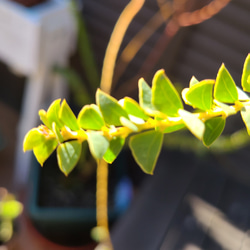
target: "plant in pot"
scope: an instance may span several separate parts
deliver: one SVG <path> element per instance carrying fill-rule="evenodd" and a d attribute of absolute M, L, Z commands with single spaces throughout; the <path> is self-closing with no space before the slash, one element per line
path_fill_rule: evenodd
<path fill-rule="evenodd" d="M 157 159 L 161 150 L 164 135 L 186 128 L 197 138 L 202 141 L 204 145 L 208 147 L 220 136 L 223 131 L 227 117 L 240 113 L 249 134 L 250 99 L 246 92 L 250 92 L 250 53 L 246 59 L 244 64 L 241 84 L 244 91 L 236 85 L 226 67 L 222 64 L 215 79 L 207 79 L 200 81 L 193 77 L 188 88 L 183 89 L 181 98 L 169 79 L 162 70 L 157 71 L 152 81 L 152 89 L 142 77 L 139 81 L 139 103 L 128 97 L 118 100 L 98 89 L 96 93 L 96 104 L 84 106 L 76 118 L 66 101 L 57 100 L 53 102 L 48 110 L 38 112 L 44 124 L 29 131 L 24 140 L 24 150 L 33 150 L 38 161 L 43 164 L 52 152 L 56 150 L 59 168 L 67 176 L 75 166 L 80 156 L 83 141 L 87 141 L 91 153 L 98 163 L 97 176 L 102 171 L 107 171 L 107 167 L 104 161 L 110 163 L 115 159 L 124 145 L 126 139 L 130 140 L 128 144 L 136 161 L 143 171 L 148 174 L 153 174 Z M 109 240 L 106 224 L 99 221 L 100 225 L 92 232 L 98 232 L 102 239 Z M 190 112 L 184 108 L 182 100 L 194 110 Z M 102 219 L 101 214 L 107 211 L 101 207 L 97 219 Z"/>
<path fill-rule="evenodd" d="M 24 140 L 24 150 L 33 150 L 38 162 L 42 165 L 56 149 L 56 156 L 60 170 L 66 175 L 72 174 L 85 146 L 89 145 L 89 151 L 97 163 L 97 191 L 96 195 L 97 199 L 97 227 L 92 231 L 94 236 L 112 248 L 109 236 L 107 199 L 108 187 L 107 181 L 108 171 L 108 163 L 112 163 L 117 157 L 124 146 L 127 137 L 129 141 L 129 146 L 136 161 L 145 173 L 152 174 L 162 145 L 164 135 L 187 127 L 191 132 L 208 147 L 222 132 L 225 124 L 225 118 L 240 111 L 247 125 L 247 104 L 248 96 L 236 87 L 224 65 L 221 67 L 216 80 L 205 80 L 200 82 L 194 78 L 190 80 L 190 88 L 183 90 L 183 99 L 186 104 L 196 108 L 194 113 L 185 110 L 181 98 L 162 69 L 155 74 L 152 83 L 152 89 L 143 78 L 139 80 L 139 102 L 129 97 L 118 100 L 110 96 L 113 69 L 115 64 L 116 55 L 119 49 L 120 43 L 128 25 L 132 19 L 133 15 L 127 20 L 120 30 L 119 21 L 125 18 L 122 14 L 113 32 L 105 57 L 101 81 L 101 88 L 96 91 L 96 104 L 85 105 L 76 117 L 65 100 L 57 100 L 52 103 L 47 111 L 43 110 L 39 111 L 40 118 L 44 124 L 29 131 Z M 142 7 L 143 1 L 135 7 L 132 2 L 129 6 L 134 14 Z M 249 58 L 247 58 L 243 72 L 245 79 L 248 74 Z M 245 80 L 242 85 L 245 90 L 250 90 Z M 225 96 L 224 92 L 225 86 L 228 92 Z M 106 70 L 108 65 L 112 70 Z M 113 57 L 111 51 L 116 53 Z"/>

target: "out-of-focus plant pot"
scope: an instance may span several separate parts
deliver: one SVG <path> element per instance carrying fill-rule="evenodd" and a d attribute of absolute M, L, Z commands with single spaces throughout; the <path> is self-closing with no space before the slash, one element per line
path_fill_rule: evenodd
<path fill-rule="evenodd" d="M 95 176 L 85 184 L 85 192 L 80 181 L 77 181 L 73 178 L 81 179 L 78 173 L 74 173 L 75 169 L 67 178 L 61 173 L 57 165 L 56 161 L 52 156 L 46 163 L 42 169 L 35 159 L 32 161 L 30 181 L 31 190 L 28 207 L 28 213 L 32 222 L 39 232 L 51 241 L 64 245 L 69 245 L 73 246 L 86 244 L 91 242 L 90 233 L 91 229 L 96 226 L 95 189 L 96 181 Z M 133 189 L 130 180 L 126 174 L 126 160 L 124 156 L 120 156 L 110 168 L 109 185 L 109 219 L 111 225 L 126 209 L 131 201 Z M 68 191 L 64 187 L 69 187 L 73 189 Z M 56 182 L 63 181 L 57 185 L 53 186 Z M 64 204 L 60 204 L 62 200 L 66 200 Z M 75 204 L 71 204 L 73 200 L 77 200 Z M 59 196 L 59 201 L 55 200 Z M 79 189 L 81 194 L 77 193 Z"/>

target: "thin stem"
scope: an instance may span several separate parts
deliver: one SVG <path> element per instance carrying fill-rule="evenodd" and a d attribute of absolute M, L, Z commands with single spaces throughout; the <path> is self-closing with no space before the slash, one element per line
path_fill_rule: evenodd
<path fill-rule="evenodd" d="M 111 37 L 108 45 L 106 50 L 102 71 L 101 84 L 100 86 L 103 91 L 107 93 L 111 93 L 112 87 L 112 83 L 114 70 L 118 52 L 120 48 L 123 39 L 126 31 L 129 25 L 133 19 L 134 17 L 139 11 L 142 7 L 145 1 L 146 0 L 131 0 L 125 8 L 121 14 L 117 22 L 111 35 Z"/>

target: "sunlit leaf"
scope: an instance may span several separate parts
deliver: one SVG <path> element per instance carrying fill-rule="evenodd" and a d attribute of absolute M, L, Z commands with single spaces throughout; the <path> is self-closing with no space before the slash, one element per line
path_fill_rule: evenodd
<path fill-rule="evenodd" d="M 222 103 L 216 100 L 214 100 L 214 102 L 217 106 L 221 108 L 222 110 L 226 115 L 227 116 L 232 115 L 236 113 L 235 109 L 229 105 Z"/>
<path fill-rule="evenodd" d="M 31 150 L 35 147 L 39 145 L 44 142 L 45 142 L 46 138 L 45 137 L 38 128 L 33 128 L 26 134 L 23 143 L 23 151 Z"/>
<path fill-rule="evenodd" d="M 51 128 L 52 128 L 52 123 L 54 122 L 56 123 L 58 128 L 61 129 L 62 126 L 63 128 L 63 123 L 60 121 L 59 114 L 61 108 L 60 103 L 61 103 L 61 99 L 58 99 L 54 101 L 50 106 L 47 111 L 47 118 Z"/>
<path fill-rule="evenodd" d="M 91 154 L 92 154 L 95 159 L 101 159 L 104 155 L 109 147 L 109 142 L 107 138 L 97 132 L 93 131 L 90 132 L 86 134 L 88 134 L 88 142 Z"/>
<path fill-rule="evenodd" d="M 191 81 L 190 79 L 189 87 L 191 87 L 200 82 L 195 78 L 197 77 L 192 76 Z"/>
<path fill-rule="evenodd" d="M 180 97 L 177 91 L 171 82 L 166 75 L 165 76 L 164 70 L 158 70 L 154 76 L 152 86 L 152 103 L 155 108 L 161 112 L 162 112 L 168 116 L 172 116 L 173 117 L 178 116 L 178 110 L 183 108 L 183 105 Z"/>
<path fill-rule="evenodd" d="M 147 115 L 146 115 L 144 111 L 141 107 L 136 101 L 129 97 L 126 97 L 118 102 L 122 101 L 122 105 L 126 112 L 130 115 L 140 118 L 144 120 L 146 120 L 150 117 Z"/>
<path fill-rule="evenodd" d="M 44 142 L 41 144 L 33 148 L 33 151 L 35 156 L 37 160 L 40 164 L 42 167 L 44 163 L 53 152 L 56 148 L 58 144 L 58 142 L 55 138 L 53 139 L 49 139 Z"/>
<path fill-rule="evenodd" d="M 178 125 L 174 125 L 166 128 L 163 132 L 164 133 L 171 133 L 179 130 L 185 127 L 185 125 L 183 124 L 176 124 Z"/>
<path fill-rule="evenodd" d="M 78 123 L 81 128 L 95 130 L 101 130 L 104 125 L 105 127 L 105 123 L 101 113 L 97 105 L 91 104 L 93 105 L 87 105 L 82 108 L 78 116 Z"/>
<path fill-rule="evenodd" d="M 244 91 L 250 92 L 250 77 L 249 79 L 250 73 L 250 54 L 248 54 L 245 60 L 243 68 L 242 77 L 241 81 L 242 87 Z"/>
<path fill-rule="evenodd" d="M 125 139 L 120 137 L 116 137 L 109 141 L 109 147 L 105 153 L 103 157 L 105 161 L 109 163 L 110 164 L 114 161 L 120 152 L 125 142 Z"/>
<path fill-rule="evenodd" d="M 129 145 L 132 152 L 133 156 L 137 163 L 145 173 L 149 174 L 153 174 L 154 170 L 159 154 L 161 150 L 163 139 L 163 133 L 162 133 L 158 131 L 150 130 L 152 131 L 148 131 L 138 134 L 135 135 L 130 138 Z"/>
<path fill-rule="evenodd" d="M 45 110 L 41 109 L 41 111 L 40 109 L 38 113 L 40 118 L 40 119 L 43 123 L 44 125 L 51 129 L 52 129 L 51 125 L 49 121 L 47 116 L 47 112 Z"/>
<path fill-rule="evenodd" d="M 67 176 L 74 168 L 78 162 L 81 154 L 81 150 L 82 146 L 81 143 L 75 140 L 74 141 L 70 141 L 60 144 L 57 149 L 57 158 L 59 167 L 62 172 Z"/>
<path fill-rule="evenodd" d="M 250 106 L 246 106 L 244 107 L 243 107 L 240 113 L 241 113 L 241 116 L 246 127 L 248 133 L 250 136 Z"/>
<path fill-rule="evenodd" d="M 236 103 L 234 102 L 238 100 L 238 93 L 235 82 L 234 81 L 230 74 L 224 65 L 223 63 L 219 70 L 217 75 L 215 84 L 214 95 L 215 99 L 221 102 L 228 103 Z"/>
<path fill-rule="evenodd" d="M 120 119 L 122 116 L 128 119 L 129 119 L 128 115 L 124 109 L 121 106 L 116 99 L 108 95 L 99 89 L 98 88 L 96 95 L 96 97 L 97 103 L 100 109 L 106 123 L 110 125 L 119 126 L 121 125 Z"/>
<path fill-rule="evenodd" d="M 214 80 L 205 80 L 198 83 L 197 83 L 190 88 L 189 89 L 185 95 L 186 98 L 188 102 L 192 104 L 193 107 L 203 110 L 210 110 L 212 106 L 213 102 L 213 98 L 212 94 L 214 82 Z"/>
<path fill-rule="evenodd" d="M 60 143 L 64 141 L 64 139 L 60 132 L 60 131 L 55 122 L 53 122 L 52 125 L 52 130 L 54 133 L 57 139 Z"/>
<path fill-rule="evenodd" d="M 121 117 L 120 119 L 121 123 L 123 126 L 128 128 L 135 132 L 139 131 L 138 130 L 138 127 L 134 124 L 130 120 L 125 118 L 126 117 Z"/>
<path fill-rule="evenodd" d="M 221 117 L 216 117 L 211 119 L 210 119 L 205 122 L 205 130 L 203 138 L 203 141 L 204 145 L 209 146 L 220 136 L 224 129 L 225 125 L 225 119 Z"/>
<path fill-rule="evenodd" d="M 193 135 L 194 135 L 200 140 L 202 140 L 205 129 L 205 125 L 204 124 L 196 115 L 189 112 L 185 110 L 181 110 L 180 108 L 179 113 L 179 114 L 183 120 L 183 121 L 186 126 L 190 131 Z"/>
<path fill-rule="evenodd" d="M 68 127 L 72 130 L 75 131 L 79 129 L 79 128 L 76 117 L 71 109 L 67 103 L 66 100 L 63 100 L 60 111 L 59 116 L 60 120 Z"/>
<path fill-rule="evenodd" d="M 148 112 L 146 113 L 153 113 L 151 112 L 155 110 L 155 108 L 152 104 L 152 91 L 150 87 L 143 78 L 141 78 L 138 83 L 139 93 L 139 103 L 142 108 Z"/>

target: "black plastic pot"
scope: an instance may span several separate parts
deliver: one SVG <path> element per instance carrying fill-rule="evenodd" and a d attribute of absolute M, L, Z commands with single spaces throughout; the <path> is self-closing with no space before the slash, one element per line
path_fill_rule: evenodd
<path fill-rule="evenodd" d="M 95 186 L 95 178 L 86 184 L 92 186 L 89 188 L 85 188 L 89 198 L 88 204 L 82 205 L 80 201 L 73 205 L 68 201 L 62 206 L 54 200 L 53 195 L 48 206 L 41 196 L 48 196 L 55 191 L 47 188 L 50 184 L 47 177 L 49 176 L 50 180 L 54 180 L 55 182 L 60 179 L 66 181 L 66 187 L 71 181 L 71 173 L 68 177 L 64 177 L 60 171 L 54 158 L 53 157 L 44 165 L 43 169 L 33 158 L 32 163 L 30 179 L 31 189 L 28 207 L 28 213 L 31 220 L 40 233 L 50 240 L 63 245 L 73 245 L 71 246 L 81 245 L 90 242 L 90 230 L 96 226 L 95 190 L 90 194 L 94 184 Z M 126 158 L 122 154 L 110 168 L 109 184 L 110 182 L 109 191 L 109 216 L 110 224 L 112 224 L 128 207 L 132 197 L 132 185 L 126 174 Z M 81 184 L 78 185 L 73 179 L 72 183 L 76 184 L 77 188 L 81 190 Z M 57 194 L 60 196 L 66 196 L 67 191 Z M 74 178 L 74 174 L 72 171 L 72 178 Z M 46 194 L 42 193 L 47 189 Z"/>

